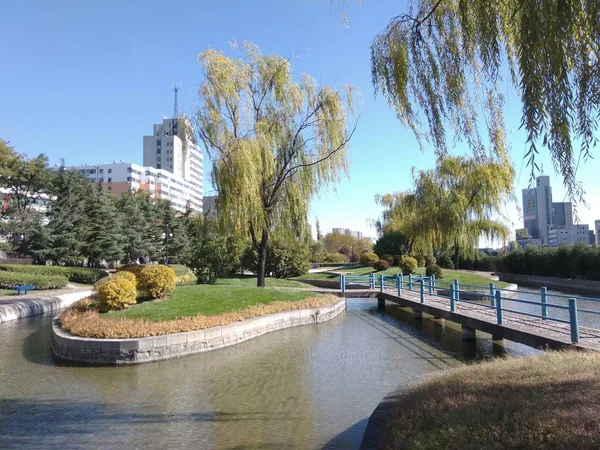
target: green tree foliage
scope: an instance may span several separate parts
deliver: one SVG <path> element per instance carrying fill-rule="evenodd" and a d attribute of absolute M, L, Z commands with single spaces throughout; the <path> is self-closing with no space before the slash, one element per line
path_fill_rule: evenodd
<path fill-rule="evenodd" d="M 444 156 L 439 158 L 435 169 L 416 172 L 413 190 L 401 193 L 378 196 L 376 201 L 385 208 L 383 215 L 383 227 L 385 231 L 396 231 L 408 237 L 408 254 L 429 254 L 434 250 L 454 248 L 455 267 L 459 269 L 459 257 L 473 255 L 481 237 L 507 239 L 509 234 L 508 227 L 496 219 L 502 216 L 502 207 L 512 196 L 514 171 L 510 165 L 488 160 L 479 160 L 474 158 Z"/>
<path fill-rule="evenodd" d="M 161 249 L 159 260 L 166 260 L 168 252 L 168 263 L 171 264 L 183 263 L 188 259 L 190 250 L 190 240 L 188 232 L 190 226 L 189 217 L 179 214 L 176 210 L 172 208 L 171 202 L 167 200 L 159 200 L 155 206 L 158 226 L 156 230 L 157 236 L 161 237 L 160 249 Z"/>
<path fill-rule="evenodd" d="M 123 263 L 133 263 L 139 261 L 139 259 L 157 255 L 159 251 L 159 242 L 155 237 L 161 233 L 157 221 L 156 212 L 153 207 L 151 198 L 146 191 L 125 192 L 117 202 L 117 207 L 120 213 L 121 221 L 121 231 L 124 243 L 124 252 Z"/>
<path fill-rule="evenodd" d="M 0 186 L 6 191 L 7 201 L 6 211 L 2 211 L 2 220 L 1 225 L 2 233 L 10 238 L 24 251 L 32 234 L 37 227 L 41 219 L 38 212 L 34 209 L 34 205 L 39 202 L 48 200 L 48 192 L 52 182 L 53 174 L 49 169 L 47 157 L 43 154 L 30 158 L 23 154 L 16 153 L 13 147 L 0 138 Z"/>
<path fill-rule="evenodd" d="M 383 233 L 381 237 L 376 242 L 373 248 L 374 252 L 379 255 L 401 255 L 406 253 L 408 240 L 402 233 L 395 231 L 388 231 Z"/>
<path fill-rule="evenodd" d="M 104 261 L 109 262 L 114 262 L 122 258 L 124 254 L 123 247 L 124 242 L 121 233 L 122 229 L 117 209 L 115 203 L 115 198 L 108 192 L 97 186 L 89 185 L 87 189 L 86 201 L 84 207 L 84 211 L 86 218 L 86 222 L 83 231 L 83 237 L 82 254 L 88 261 L 88 266 L 95 266 L 100 264 Z"/>
<path fill-rule="evenodd" d="M 271 230 L 282 227 L 291 230 L 298 236 L 305 235 L 309 202 L 319 190 L 338 180 L 347 169 L 346 150 L 351 134 L 347 126 L 347 111 L 353 111 L 352 93 L 350 88 L 344 93 L 329 87 L 320 87 L 309 75 L 303 75 L 300 82 L 293 81 L 290 61 L 276 55 L 263 55 L 254 44 L 244 43 L 243 59 L 232 59 L 215 50 L 210 49 L 200 53 L 199 60 L 204 69 L 205 79 L 199 90 L 201 102 L 197 116 L 199 133 L 213 160 L 212 180 L 218 192 L 217 206 L 219 219 L 223 226 L 248 233 L 258 254 L 258 287 L 264 286 L 268 241 Z"/>
<path fill-rule="evenodd" d="M 576 181 L 577 160 L 591 158 L 591 148 L 597 143 L 598 115 L 600 111 L 600 2 L 596 0 L 470 0 L 410 0 L 408 13 L 394 17 L 386 28 L 375 38 L 371 48 L 372 76 L 374 87 L 385 96 L 403 124 L 411 128 L 420 142 L 428 139 L 440 154 L 446 153 L 449 133 L 466 142 L 479 158 L 486 152 L 486 140 L 491 144 L 491 151 L 502 161 L 507 161 L 506 130 L 503 117 L 505 77 L 509 79 L 520 97 L 522 108 L 521 127 L 526 131 L 528 147 L 526 156 L 533 175 L 537 170 L 536 157 L 542 145 L 549 150 L 556 168 L 560 171 L 571 198 L 583 193 Z M 482 138 L 481 123 L 487 131 L 487 139 Z M 574 143 L 580 142 L 579 157 Z"/>

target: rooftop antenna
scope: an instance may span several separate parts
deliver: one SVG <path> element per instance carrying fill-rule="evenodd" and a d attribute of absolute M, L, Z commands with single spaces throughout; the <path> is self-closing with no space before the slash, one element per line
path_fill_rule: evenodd
<path fill-rule="evenodd" d="M 179 89 L 177 85 L 175 85 L 174 89 L 173 87 L 174 95 L 174 118 L 178 118 L 178 93 Z"/>

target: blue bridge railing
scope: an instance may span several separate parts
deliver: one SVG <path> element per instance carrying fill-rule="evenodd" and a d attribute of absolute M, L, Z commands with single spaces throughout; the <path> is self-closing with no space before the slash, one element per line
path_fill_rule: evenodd
<path fill-rule="evenodd" d="M 543 287 L 538 291 L 529 291 L 497 288 L 492 281 L 488 285 L 460 284 L 458 279 L 451 281 L 437 279 L 433 276 L 407 275 L 380 275 L 372 273 L 367 275 L 340 275 L 340 288 L 344 293 L 351 286 L 381 291 L 394 290 L 400 298 L 404 290 L 418 294 L 421 303 L 425 303 L 426 297 L 441 297 L 449 300 L 449 310 L 455 312 L 457 302 L 471 304 L 495 310 L 497 324 L 502 325 L 505 312 L 552 321 L 569 325 L 571 342 L 579 343 L 579 324 L 582 317 L 592 325 L 587 327 L 599 331 L 600 317 L 600 298 L 574 296 L 548 292 L 547 288 Z"/>

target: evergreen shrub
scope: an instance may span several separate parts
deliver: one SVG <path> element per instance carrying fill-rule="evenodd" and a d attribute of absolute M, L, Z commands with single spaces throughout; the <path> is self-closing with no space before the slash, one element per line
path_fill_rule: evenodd
<path fill-rule="evenodd" d="M 418 265 L 417 261 L 414 257 L 404 256 L 401 261 L 400 266 L 403 275 L 408 275 L 414 273 Z"/>
<path fill-rule="evenodd" d="M 426 267 L 437 264 L 437 260 L 435 256 L 431 255 L 425 255 L 425 265 Z"/>
<path fill-rule="evenodd" d="M 392 265 L 394 261 L 394 257 L 392 255 L 388 254 L 383 254 L 380 258 L 380 260 L 384 260 L 387 261 L 390 266 Z"/>
<path fill-rule="evenodd" d="M 425 272 L 426 276 L 435 276 L 436 279 L 440 279 L 443 278 L 443 273 L 442 269 L 439 265 L 435 264 L 430 264 L 432 265 L 427 266 Z"/>
<path fill-rule="evenodd" d="M 383 271 L 389 269 L 390 265 L 388 261 L 383 259 L 382 259 L 378 261 L 373 266 L 376 271 Z"/>
<path fill-rule="evenodd" d="M 169 267 L 164 265 L 146 265 L 140 272 L 138 279 L 138 287 L 142 290 L 151 298 L 155 299 L 159 298 L 163 298 L 175 289 L 176 285 L 176 278 L 175 271 Z"/>
<path fill-rule="evenodd" d="M 93 284 L 100 279 L 108 276 L 107 272 L 103 270 L 90 268 L 72 267 L 37 265 L 7 264 L 2 264 L 0 267 L 0 271 L 45 275 L 50 276 L 62 276 L 67 278 L 71 282 L 86 284 Z"/>
<path fill-rule="evenodd" d="M 421 255 L 417 255 L 415 258 L 417 262 L 419 268 L 420 267 L 425 267 L 426 263 L 426 261 L 425 257 Z"/>
<path fill-rule="evenodd" d="M 121 271 L 110 277 L 101 279 L 94 285 L 97 295 L 97 301 L 98 307 L 101 312 L 105 312 L 124 309 L 135 304 L 137 295 L 135 276 L 131 272 Z"/>
<path fill-rule="evenodd" d="M 378 260 L 379 262 L 379 257 L 373 252 L 366 252 L 361 255 L 359 259 L 359 263 L 364 266 L 373 266 Z"/>
<path fill-rule="evenodd" d="M 438 258 L 437 263 L 443 268 L 450 269 L 454 269 L 454 264 L 452 260 L 449 255 L 443 254 Z"/>
<path fill-rule="evenodd" d="M 0 271 L 0 288 L 5 289 L 9 289 L 23 285 L 32 285 L 37 290 L 59 289 L 67 286 L 68 280 L 66 277 L 58 275 L 45 275 L 34 273 L 23 273 L 4 271 Z"/>

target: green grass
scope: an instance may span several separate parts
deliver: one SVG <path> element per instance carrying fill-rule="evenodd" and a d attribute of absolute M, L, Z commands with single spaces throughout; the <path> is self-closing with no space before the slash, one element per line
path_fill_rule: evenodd
<path fill-rule="evenodd" d="M 217 285 L 239 286 L 244 287 L 256 287 L 257 279 L 255 276 L 233 276 L 231 277 L 219 278 L 217 281 Z M 292 287 L 307 288 L 306 284 L 297 281 L 267 277 L 265 281 L 266 287 Z"/>
<path fill-rule="evenodd" d="M 277 301 L 294 302 L 316 297 L 320 295 L 309 291 L 278 290 L 226 285 L 191 285 L 177 287 L 170 299 L 164 301 L 148 302 L 142 303 L 126 310 L 110 313 L 111 317 L 121 317 L 147 319 L 154 321 L 174 320 L 178 318 L 200 315 L 212 316 L 224 313 L 237 311 L 249 306 L 261 304 L 267 304 Z"/>
<path fill-rule="evenodd" d="M 8 289 L 0 289 L 0 296 L 5 296 L 14 295 L 18 294 L 16 290 Z M 34 291 L 29 291 L 32 292 L 36 292 Z"/>
<path fill-rule="evenodd" d="M 487 287 L 492 280 L 495 284 L 495 286 L 501 288 L 506 287 L 508 283 L 493 280 L 487 277 L 468 271 L 460 271 L 447 269 L 443 269 L 444 278 L 440 281 L 445 281 L 449 282 L 458 279 L 460 284 L 468 284 L 485 286 Z M 374 273 L 378 275 L 395 275 L 401 271 L 398 267 L 391 267 L 384 271 L 377 272 L 371 267 L 362 267 L 336 270 L 335 273 L 344 273 L 354 275 L 367 275 L 370 273 Z M 325 280 L 330 279 L 335 280 L 339 275 L 327 273 L 318 273 L 310 274 L 310 273 L 292 279 L 294 280 Z M 425 275 L 425 269 L 423 266 L 416 269 L 416 274 Z"/>
<path fill-rule="evenodd" d="M 596 352 L 571 352 L 550 352 L 534 357 L 499 360 L 471 365 L 443 372 L 399 393 L 382 429 L 382 438 L 377 448 L 386 449 L 523 449 L 539 450 L 554 449 L 585 450 L 600 447 L 600 354 Z"/>

